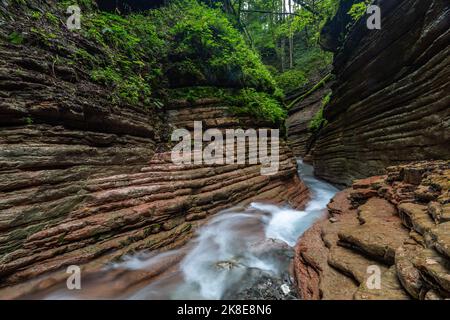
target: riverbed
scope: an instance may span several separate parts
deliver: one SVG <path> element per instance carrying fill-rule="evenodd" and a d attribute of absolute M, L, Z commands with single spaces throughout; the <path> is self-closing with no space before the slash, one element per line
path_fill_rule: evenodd
<path fill-rule="evenodd" d="M 126 299 L 297 299 L 296 292 L 290 268 L 293 256 L 293 249 L 298 238 L 316 221 L 325 215 L 326 205 L 339 189 L 313 176 L 313 167 L 298 160 L 299 177 L 303 180 L 310 190 L 310 199 L 303 210 L 295 210 L 287 206 L 280 207 L 269 203 L 255 202 L 244 208 L 233 208 L 222 212 L 213 217 L 207 224 L 197 230 L 196 236 L 185 247 L 158 254 L 139 253 L 125 257 L 122 261 L 105 266 L 103 276 L 85 279 L 82 290 L 69 292 L 62 288 L 46 295 L 47 299 L 109 298 Z M 156 277 L 126 290 L 115 290 L 114 278 L 108 275 L 120 273 L 122 281 L 127 278 L 126 273 L 136 275 L 162 266 L 164 270 Z"/>

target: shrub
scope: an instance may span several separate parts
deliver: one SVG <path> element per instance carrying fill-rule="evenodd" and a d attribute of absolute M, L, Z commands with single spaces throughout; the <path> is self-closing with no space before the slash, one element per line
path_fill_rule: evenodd
<path fill-rule="evenodd" d="M 308 82 L 308 80 L 305 74 L 302 70 L 299 70 L 293 69 L 280 74 L 279 75 L 275 77 L 277 84 L 285 93 L 288 93 L 304 85 Z"/>
<path fill-rule="evenodd" d="M 150 18 L 140 14 L 123 17 L 113 14 L 103 12 L 87 16 L 84 23 L 87 27 L 86 37 L 98 43 L 106 53 L 107 59 L 93 68 L 91 75 L 92 79 L 113 87 L 112 97 L 114 102 L 122 101 L 133 104 L 142 103 L 149 104 L 152 93 L 152 85 L 157 86 L 161 76 L 161 67 L 158 58 L 164 54 L 164 43 L 158 36 Z M 78 50 L 77 54 L 79 58 L 92 60 L 90 55 L 86 52 Z"/>
<path fill-rule="evenodd" d="M 359 20 L 362 17 L 366 14 L 367 8 L 371 1 L 370 0 L 366 0 L 361 2 L 353 4 L 348 13 L 352 18 L 355 21 Z"/>
<path fill-rule="evenodd" d="M 252 88 L 248 88 L 240 90 L 239 94 L 228 97 L 228 99 L 231 105 L 230 110 L 233 114 L 239 115 L 252 116 L 259 120 L 266 120 L 274 124 L 280 125 L 286 117 L 286 112 L 279 101 L 275 99 L 270 95 L 264 92 L 259 92 Z"/>
<path fill-rule="evenodd" d="M 8 37 L 9 42 L 16 45 L 22 44 L 24 42 L 24 38 L 22 34 L 14 31 Z"/>

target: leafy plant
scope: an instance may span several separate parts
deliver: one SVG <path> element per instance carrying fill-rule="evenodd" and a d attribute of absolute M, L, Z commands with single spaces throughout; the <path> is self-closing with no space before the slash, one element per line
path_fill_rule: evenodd
<path fill-rule="evenodd" d="M 24 42 L 24 38 L 22 34 L 18 32 L 14 31 L 8 37 L 9 42 L 13 43 L 11 44 L 19 45 L 23 43 Z"/>
<path fill-rule="evenodd" d="M 33 11 L 31 15 L 31 16 L 34 20 L 38 20 L 41 19 L 42 15 L 42 13 L 38 11 Z"/>
<path fill-rule="evenodd" d="M 46 12 L 45 16 L 48 21 L 52 24 L 54 25 L 58 25 L 59 21 L 57 17 L 55 15 L 50 12 Z"/>
<path fill-rule="evenodd" d="M 281 88 L 287 93 L 299 88 L 300 87 L 308 82 L 308 80 L 304 72 L 305 71 L 293 69 L 280 74 L 277 76 L 275 78 L 278 85 Z"/>
<path fill-rule="evenodd" d="M 371 1 L 370 0 L 367 0 L 360 2 L 353 5 L 352 6 L 348 12 L 348 13 L 352 18 L 355 21 L 359 20 L 362 17 L 366 14 L 367 8 Z"/>

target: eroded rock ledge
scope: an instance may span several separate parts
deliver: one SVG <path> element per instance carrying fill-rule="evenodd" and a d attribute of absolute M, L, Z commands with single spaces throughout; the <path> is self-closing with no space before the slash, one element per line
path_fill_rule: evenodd
<path fill-rule="evenodd" d="M 328 205 L 329 219 L 318 222 L 301 237 L 296 247 L 295 270 L 299 294 L 304 299 L 356 299 L 360 300 L 379 299 L 450 299 L 450 161 L 437 161 L 435 162 L 422 162 L 387 168 L 387 175 L 354 181 L 352 187 L 337 194 Z M 381 272 L 381 289 L 371 289 L 367 281 L 372 272 L 368 272 L 368 266 L 377 266 Z"/>

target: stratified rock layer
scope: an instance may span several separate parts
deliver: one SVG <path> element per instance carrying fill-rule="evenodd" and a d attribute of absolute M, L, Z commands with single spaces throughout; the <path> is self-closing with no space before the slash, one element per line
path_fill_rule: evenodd
<path fill-rule="evenodd" d="M 156 147 L 150 137 L 140 137 L 103 132 L 85 131 L 42 123 L 23 126 L 3 127 L 0 131 L 1 192 L 0 209 L 0 274 L 2 286 L 9 285 L 73 264 L 83 264 L 107 256 L 109 261 L 129 252 L 145 249 L 157 250 L 166 249 L 179 245 L 192 235 L 192 229 L 201 221 L 220 210 L 257 199 L 269 199 L 275 202 L 287 202 L 296 207 L 302 205 L 307 196 L 306 188 L 297 176 L 296 163 L 290 151 L 282 143 L 279 170 L 275 175 L 267 176 L 261 174 L 261 165 L 175 165 L 172 161 L 170 152 L 155 152 Z M 201 115 L 205 129 L 212 127 L 228 128 L 241 126 L 243 122 L 227 115 L 226 107 L 216 103 L 169 110 L 168 122 L 175 126 L 184 123 L 186 127 Z"/>
<path fill-rule="evenodd" d="M 337 184 L 350 185 L 352 180 L 374 175 L 382 174 L 385 167 L 418 160 L 450 159 L 450 81 L 450 2 L 443 0 L 380 0 L 375 3 L 380 5 L 382 14 L 382 30 L 369 30 L 366 26 L 366 19 L 361 19 L 352 29 L 334 59 L 334 74 L 336 78 L 332 88 L 333 92 L 330 104 L 325 108 L 324 115 L 329 123 L 320 133 L 314 147 L 313 158 L 316 175 Z"/>
<path fill-rule="evenodd" d="M 66 32 L 68 37 L 57 38 L 55 46 L 13 44 L 8 40 L 6 30 L 0 30 L 0 53 L 2 60 L 0 67 L 0 279 L 0 297 L 15 298 L 23 292 L 13 285 L 32 279 L 37 281 L 31 286 L 20 286 L 28 292 L 51 285 L 51 279 L 37 277 L 52 273 L 63 279 L 67 277 L 65 266 L 80 265 L 83 271 L 96 270 L 125 254 L 145 249 L 156 252 L 181 246 L 192 236 L 194 229 L 220 210 L 259 199 L 290 203 L 294 207 L 302 206 L 307 196 L 306 186 L 298 179 L 295 159 L 289 149 L 281 142 L 279 172 L 270 176 L 261 175 L 261 165 L 175 165 L 171 160 L 169 137 L 173 129 L 184 127 L 190 129 L 194 120 L 203 121 L 203 128 L 245 128 L 262 126 L 249 119 L 233 117 L 228 111 L 228 106 L 217 100 L 185 101 L 170 101 L 164 106 L 113 104 L 110 98 L 111 89 L 92 82 L 90 76 L 78 64 L 70 63 L 75 49 L 83 49 L 95 55 L 101 50 L 77 33 Z M 32 23 L 25 17 L 18 16 L 14 25 L 19 29 L 21 23 Z"/>
<path fill-rule="evenodd" d="M 322 107 L 323 105 L 323 98 L 331 92 L 329 83 L 326 83 L 325 85 L 309 94 L 303 99 L 294 104 L 289 111 L 286 123 L 288 138 L 288 142 L 295 156 L 303 158 L 309 153 L 312 146 L 313 146 L 315 137 L 309 128 L 310 123 L 313 118 Z"/>
<path fill-rule="evenodd" d="M 328 206 L 329 219 L 318 222 L 301 237 L 296 247 L 295 266 L 295 273 L 300 297 L 304 299 L 360 299 L 364 300 L 377 299 L 445 299 L 450 297 L 450 257 L 449 253 L 450 237 L 450 224 L 444 220 L 435 219 L 435 212 L 446 212 L 450 203 L 450 161 L 439 161 L 437 162 L 423 162 L 387 168 L 388 174 L 355 181 L 352 187 L 337 194 Z M 379 274 L 379 283 L 375 277 Z"/>

